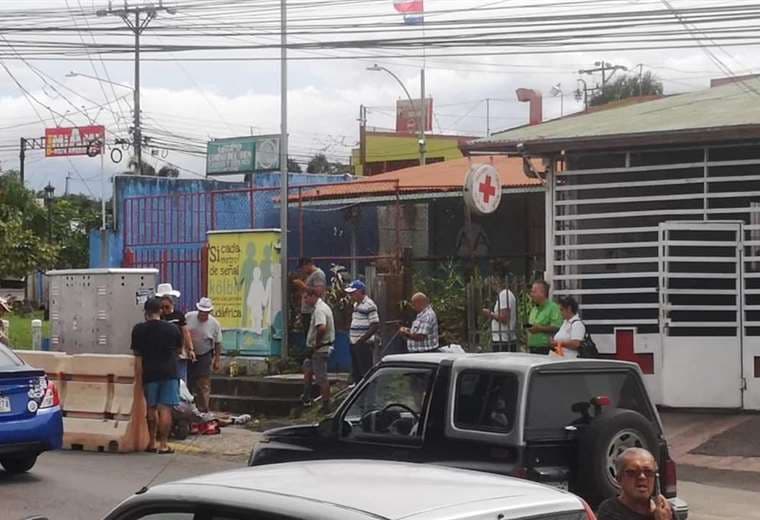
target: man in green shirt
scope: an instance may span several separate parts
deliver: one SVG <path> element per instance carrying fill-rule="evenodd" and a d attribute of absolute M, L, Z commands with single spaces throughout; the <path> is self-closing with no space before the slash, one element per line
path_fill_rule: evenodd
<path fill-rule="evenodd" d="M 531 290 L 531 298 L 534 305 L 531 309 L 529 316 L 528 341 L 528 349 L 530 353 L 548 355 L 550 351 L 552 338 L 554 334 L 558 331 L 563 321 L 559 307 L 555 302 L 549 300 L 549 291 L 550 287 L 548 283 L 544 281 L 537 281 L 533 283 Z"/>

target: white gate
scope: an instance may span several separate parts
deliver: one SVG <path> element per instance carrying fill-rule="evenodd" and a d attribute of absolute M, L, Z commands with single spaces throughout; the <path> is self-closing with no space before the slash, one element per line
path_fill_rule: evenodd
<path fill-rule="evenodd" d="M 660 335 L 662 339 L 662 372 L 663 404 L 667 406 L 689 407 L 742 408 L 744 383 L 742 365 L 744 329 L 742 325 L 743 317 L 742 246 L 742 222 L 689 221 L 685 222 L 664 222 L 659 225 L 659 283 Z"/>

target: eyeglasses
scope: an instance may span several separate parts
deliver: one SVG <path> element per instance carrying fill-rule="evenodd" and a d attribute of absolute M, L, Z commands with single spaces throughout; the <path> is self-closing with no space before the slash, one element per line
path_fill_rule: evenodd
<path fill-rule="evenodd" d="M 624 469 L 624 475 L 629 478 L 633 479 L 637 478 L 641 475 L 648 479 L 654 478 L 656 474 L 656 470 L 646 469 L 637 470 L 633 469 Z"/>

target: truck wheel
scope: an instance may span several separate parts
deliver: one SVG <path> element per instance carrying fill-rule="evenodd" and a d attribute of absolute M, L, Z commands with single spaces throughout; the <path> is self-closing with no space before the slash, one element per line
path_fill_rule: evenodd
<path fill-rule="evenodd" d="M 12 457 L 3 458 L 0 463 L 7 473 L 14 474 L 18 474 L 28 472 L 35 464 L 37 459 L 37 455 L 26 455 L 28 456 Z"/>
<path fill-rule="evenodd" d="M 636 447 L 646 449 L 656 457 L 657 436 L 651 422 L 637 412 L 623 409 L 612 409 L 604 412 L 593 419 L 588 427 L 582 433 L 579 440 L 578 473 L 575 486 L 579 493 L 594 509 L 605 499 L 618 495 L 619 490 L 615 466 L 616 458 L 627 449 Z"/>

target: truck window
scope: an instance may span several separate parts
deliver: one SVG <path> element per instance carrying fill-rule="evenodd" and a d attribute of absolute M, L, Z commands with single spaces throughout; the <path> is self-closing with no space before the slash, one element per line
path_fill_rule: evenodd
<path fill-rule="evenodd" d="M 456 397 L 454 413 L 454 423 L 456 427 L 462 429 L 501 432 L 510 432 L 514 424 L 518 389 L 518 381 L 514 374 L 484 372 L 478 371 L 465 371 L 458 376 L 456 388 Z"/>
<path fill-rule="evenodd" d="M 528 403 L 526 414 L 525 436 L 527 440 L 536 440 L 548 438 L 566 438 L 565 426 L 583 424 L 591 420 L 594 414 L 594 409 L 590 402 L 592 398 L 599 396 L 609 396 L 611 407 L 621 408 L 636 411 L 651 421 L 655 419 L 643 386 L 636 374 L 630 371 L 615 371 L 613 372 L 563 373 L 539 372 L 533 375 L 529 388 Z"/>
<path fill-rule="evenodd" d="M 424 412 L 433 379 L 433 368 L 386 367 L 375 372 L 347 411 L 344 420 L 351 425 L 351 432 L 346 436 L 350 439 L 368 435 L 395 438 L 404 437 L 408 439 L 421 436 L 424 419 Z"/>

